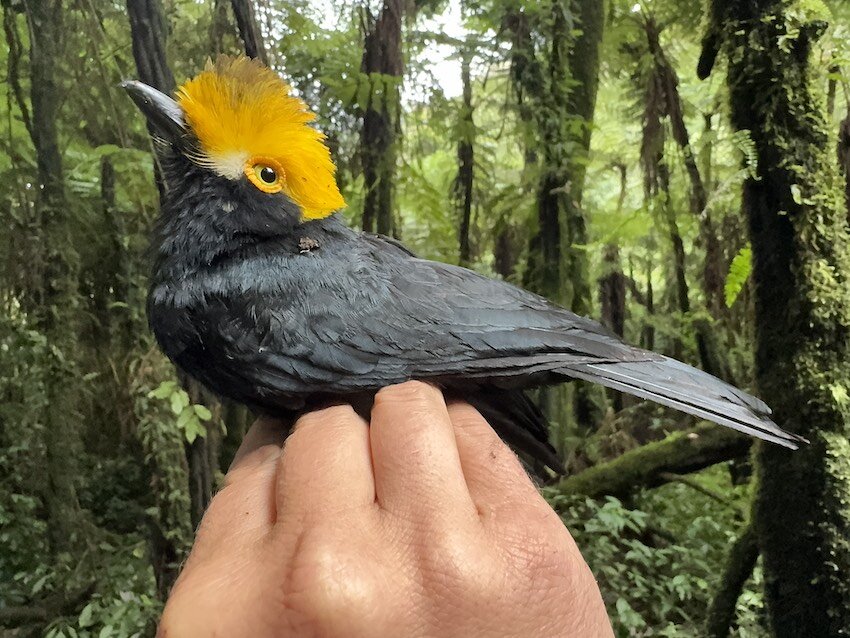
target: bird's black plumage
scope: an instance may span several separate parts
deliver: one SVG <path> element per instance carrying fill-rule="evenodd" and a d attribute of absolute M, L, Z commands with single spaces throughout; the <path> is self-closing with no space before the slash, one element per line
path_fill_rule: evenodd
<path fill-rule="evenodd" d="M 677 361 L 627 345 L 596 322 L 578 316 L 524 290 L 460 267 L 419 259 L 394 240 L 351 230 L 336 215 L 304 222 L 298 205 L 283 193 L 264 193 L 244 178 L 225 178 L 192 160 L 197 143 L 170 99 L 138 83 L 129 83 L 130 92 L 145 111 L 154 110 L 168 133 L 163 171 L 169 188 L 154 242 L 155 264 L 148 306 L 150 325 L 161 347 L 176 365 L 218 394 L 270 413 L 292 412 L 329 399 L 372 394 L 382 387 L 411 379 L 429 380 L 476 405 L 506 441 L 552 469 L 560 468 L 542 415 L 523 392 L 527 388 L 581 378 L 661 403 L 792 449 L 801 439 L 778 428 L 769 418 L 770 410 L 763 402 L 709 375 Z"/>
<path fill-rule="evenodd" d="M 773 442 L 794 448 L 797 439 L 771 423 L 767 406 L 749 395 L 680 362 L 626 345 L 596 322 L 578 316 L 524 290 L 459 267 L 419 259 L 392 240 L 351 230 L 336 216 L 301 223 L 298 208 L 284 194 L 266 195 L 246 183 L 226 181 L 176 155 L 167 170 L 177 185 L 165 203 L 156 241 L 156 264 L 148 307 L 151 327 L 164 351 L 178 366 L 217 393 L 268 412 L 291 411 L 328 398 L 373 392 L 382 387 L 410 379 L 427 379 L 482 406 L 505 439 L 552 467 L 558 463 L 546 440 L 547 431 L 541 417 L 520 390 L 580 378 L 656 401 Z"/>

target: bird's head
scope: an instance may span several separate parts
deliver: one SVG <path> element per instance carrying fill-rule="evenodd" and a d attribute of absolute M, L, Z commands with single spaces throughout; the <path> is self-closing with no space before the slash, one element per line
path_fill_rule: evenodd
<path fill-rule="evenodd" d="M 126 81 L 123 85 L 157 132 L 182 157 L 205 171 L 211 180 L 226 180 L 250 189 L 251 197 L 286 198 L 297 205 L 304 220 L 325 218 L 346 205 L 335 180 L 335 168 L 323 134 L 309 125 L 315 118 L 302 100 L 291 94 L 290 87 L 272 70 L 251 58 L 221 56 L 214 62 L 209 62 L 205 70 L 178 88 L 174 99 L 138 81 Z"/>

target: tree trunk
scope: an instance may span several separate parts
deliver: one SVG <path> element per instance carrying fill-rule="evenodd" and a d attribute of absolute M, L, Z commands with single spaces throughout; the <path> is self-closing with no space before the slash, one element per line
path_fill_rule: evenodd
<path fill-rule="evenodd" d="M 3 27 L 8 49 L 7 72 L 7 80 L 21 114 L 21 118 L 29 135 L 33 137 L 33 128 L 28 106 L 25 97 L 25 93 L 20 81 L 21 73 L 21 61 L 23 54 L 23 45 L 21 40 L 16 18 L 16 10 L 9 1 L 3 1 L 1 4 L 3 12 Z"/>
<path fill-rule="evenodd" d="M 166 93 L 173 93 L 176 82 L 165 58 L 166 42 L 166 25 L 160 0 L 127 0 L 127 6 L 132 38 L 133 52 L 140 80 Z M 180 556 L 179 536 L 168 526 L 178 524 L 177 520 L 168 520 L 161 513 L 158 523 L 161 533 L 152 534 L 153 556 L 153 565 L 160 592 L 167 591 L 176 576 L 174 557 Z M 192 524 L 196 528 L 202 514 L 201 508 L 207 505 L 217 462 L 212 463 L 187 449 L 187 473 L 190 478 L 188 485 L 192 506 Z M 154 155 L 157 180 L 161 202 L 168 188 L 159 168 L 158 146 L 154 145 Z M 197 383 L 183 377 L 183 384 L 192 397 L 197 394 Z M 153 138 L 156 133 L 149 124 L 148 128 Z M 163 499 L 168 502 L 167 494 Z"/>
<path fill-rule="evenodd" d="M 620 266 L 619 251 L 616 244 L 607 244 L 603 250 L 603 261 L 606 273 L 599 279 L 599 293 L 601 305 L 601 320 L 603 324 L 620 337 L 624 337 L 626 305 L 626 278 Z"/>
<path fill-rule="evenodd" d="M 582 315 L 591 315 L 592 299 L 588 262 L 586 251 L 588 240 L 584 215 L 581 204 L 598 83 L 599 51 L 604 24 L 604 3 L 596 0 L 578 0 L 573 6 L 581 29 L 576 39 L 567 22 L 571 7 L 561 1 L 552 3 L 551 14 L 543 27 L 549 49 L 548 66 L 545 71 L 537 61 L 532 38 L 524 19 L 509 15 L 510 24 L 514 25 L 514 46 L 525 47 L 513 55 L 513 63 L 522 65 L 513 71 L 514 83 L 521 83 L 517 93 L 530 99 L 543 161 L 537 196 L 538 230 L 531 242 L 525 283 L 530 289 Z M 604 391 L 584 383 L 576 383 L 567 391 L 558 388 L 542 392 L 544 413 L 565 429 L 569 422 L 584 429 L 599 421 L 604 411 Z M 579 120 L 579 135 L 572 132 L 570 123 Z"/>
<path fill-rule="evenodd" d="M 848 219 L 850 219 L 850 105 L 848 105 L 848 110 L 847 114 L 840 124 L 838 135 L 837 152 L 841 173 L 843 180 L 845 206 L 848 212 Z"/>
<path fill-rule="evenodd" d="M 570 155 L 564 185 L 565 190 L 563 198 L 564 213 L 561 220 L 561 233 L 562 249 L 566 258 L 562 263 L 566 270 L 564 277 L 570 287 L 571 297 L 569 306 L 572 311 L 583 316 L 592 315 L 592 294 L 587 251 L 588 238 L 582 202 L 599 82 L 600 53 L 605 21 L 605 2 L 598 0 L 574 0 L 572 6 L 580 32 L 574 41 L 567 57 L 568 73 L 573 85 L 569 92 L 567 102 L 567 112 L 570 117 L 579 118 L 580 132 L 570 147 Z M 558 15 L 563 16 L 564 9 L 560 9 Z"/>
<path fill-rule="evenodd" d="M 664 112 L 669 118 L 673 138 L 682 151 L 684 164 L 691 186 L 690 206 L 691 212 L 699 222 L 700 234 L 700 242 L 705 252 L 702 285 L 707 307 L 712 316 L 719 317 L 725 312 L 724 292 L 725 271 L 722 262 L 722 253 L 716 228 L 708 211 L 706 189 L 691 145 L 688 131 L 684 119 L 683 107 L 678 89 L 679 80 L 675 71 L 667 59 L 659 41 L 659 29 L 653 17 L 649 16 L 644 24 L 649 52 L 653 57 L 656 67 L 655 71 Z"/>
<path fill-rule="evenodd" d="M 647 260 L 645 305 L 648 317 L 648 319 L 642 331 L 641 340 L 642 347 L 648 350 L 654 350 L 655 346 L 655 328 L 653 324 L 653 317 L 655 313 L 654 296 L 654 291 L 652 283 L 652 261 L 651 258 Z"/>
<path fill-rule="evenodd" d="M 607 244 L 603 250 L 603 262 L 606 273 L 600 278 L 598 283 L 601 308 L 601 320 L 603 324 L 620 337 L 624 337 L 626 312 L 626 278 L 620 267 L 619 252 L 617 244 Z M 622 393 L 615 391 L 610 391 L 614 410 L 618 412 L 623 409 L 623 398 Z"/>
<path fill-rule="evenodd" d="M 139 80 L 167 94 L 171 94 L 175 88 L 175 81 L 166 59 L 166 49 L 167 29 L 160 0 L 127 0 L 126 4 L 131 32 L 133 54 L 137 69 Z M 158 146 L 153 143 L 156 182 L 161 202 L 168 187 L 164 180 L 158 155 Z M 147 127 L 152 141 L 158 133 L 148 121 Z"/>
<path fill-rule="evenodd" d="M 227 0 L 213 0 L 209 33 L 210 43 L 210 50 L 217 55 L 227 51 L 225 40 L 232 29 L 228 12 L 228 4 Z"/>
<path fill-rule="evenodd" d="M 245 52 L 247 56 L 260 60 L 265 65 L 269 64 L 260 27 L 256 17 L 255 9 L 253 0 L 231 0 L 231 4 L 241 39 L 244 44 Z"/>
<path fill-rule="evenodd" d="M 674 138 L 684 152 L 686 168 L 691 180 L 692 191 L 691 202 L 692 212 L 701 219 L 701 232 L 707 253 L 711 255 L 712 265 L 705 265 L 703 279 L 707 297 L 721 298 L 723 278 L 722 268 L 718 266 L 721 253 L 715 230 L 708 217 L 703 214 L 706 204 L 705 190 L 689 142 L 682 114 L 675 73 L 663 54 L 658 39 L 658 30 L 653 17 L 649 15 L 644 23 L 648 49 L 653 58 L 653 65 L 646 79 L 641 154 L 641 164 L 644 171 L 644 188 L 647 201 L 659 200 L 662 216 L 673 250 L 673 270 L 678 308 L 684 319 L 691 311 L 686 270 L 686 256 L 675 213 L 670 204 L 670 169 L 664 158 L 665 134 L 664 117 L 671 120 Z M 729 379 L 729 370 L 716 348 L 710 333 L 710 327 L 703 321 L 694 325 L 697 348 L 702 368 L 709 373 L 724 379 Z M 683 358 L 683 341 L 678 337 L 673 340 L 672 353 L 675 358 Z"/>
<path fill-rule="evenodd" d="M 710 638 L 728 638 L 733 628 L 737 603 L 746 582 L 751 576 L 755 567 L 759 554 L 757 540 L 753 524 L 749 523 L 731 546 L 718 588 L 709 608 L 706 623 L 706 635 Z"/>
<path fill-rule="evenodd" d="M 394 234 L 394 189 L 396 154 L 396 142 L 399 124 L 400 92 L 403 70 L 401 39 L 401 29 L 404 6 L 401 0 L 385 0 L 380 14 L 376 21 L 364 7 L 364 48 L 361 66 L 362 73 L 367 76 L 370 86 L 368 103 L 359 105 L 363 110 L 363 124 L 361 134 L 360 151 L 363 168 L 365 193 L 362 226 L 364 230 L 389 235 Z"/>
<path fill-rule="evenodd" d="M 40 287 L 40 301 L 34 324 L 46 337 L 56 354 L 51 357 L 48 386 L 48 403 L 44 412 L 47 485 L 42 497 L 48 516 L 48 530 L 52 552 L 59 553 L 79 547 L 82 535 L 80 509 L 75 488 L 78 473 L 77 457 L 81 450 L 78 409 L 80 393 L 74 369 L 74 360 L 77 355 L 79 300 L 78 290 L 79 262 L 69 230 L 72 226 L 64 189 L 62 161 L 57 129 L 61 96 L 55 75 L 62 57 L 63 11 L 62 0 L 27 0 L 25 4 L 30 32 L 30 55 L 32 122 L 32 136 L 36 154 L 38 185 L 36 200 L 36 213 L 39 220 L 38 239 L 42 248 L 42 277 Z"/>
<path fill-rule="evenodd" d="M 827 118 L 828 122 L 834 116 L 835 103 L 837 88 L 837 76 L 839 76 L 841 72 L 841 67 L 837 65 L 832 65 L 829 69 L 829 74 L 827 93 L 827 103 L 826 107 Z"/>
<path fill-rule="evenodd" d="M 453 187 L 453 195 L 459 214 L 459 263 L 463 266 L 469 266 L 471 262 L 470 230 L 471 220 L 474 174 L 474 127 L 470 70 L 472 51 L 472 44 L 465 44 L 462 54 L 462 72 L 463 98 L 459 122 L 459 136 L 457 148 L 458 172 Z"/>
<path fill-rule="evenodd" d="M 757 336 L 756 373 L 762 396 L 773 408 L 777 423 L 812 440 L 796 453 L 770 445 L 761 445 L 758 455 L 759 488 L 755 507 L 755 522 L 764 561 L 766 599 L 774 632 L 778 638 L 806 636 L 830 637 L 850 635 L 850 474 L 846 466 L 850 418 L 847 396 L 850 362 L 850 239 L 837 168 L 828 144 L 829 138 L 820 100 L 812 93 L 809 62 L 811 44 L 823 33 L 824 22 L 791 23 L 790 11 L 798 15 L 796 4 L 788 0 L 758 0 L 728 3 L 714 0 L 730 60 L 728 80 L 734 128 L 749 131 L 758 153 L 758 180 L 748 179 L 744 186 L 744 206 L 748 219 L 753 253 Z"/>

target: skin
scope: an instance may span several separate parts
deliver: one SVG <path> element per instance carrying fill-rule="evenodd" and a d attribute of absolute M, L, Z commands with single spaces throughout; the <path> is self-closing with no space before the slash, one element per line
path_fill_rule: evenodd
<path fill-rule="evenodd" d="M 596 582 L 566 528 L 538 493 L 517 459 L 474 408 L 464 403 L 446 403 L 437 388 L 418 382 L 409 382 L 379 391 L 371 415 L 371 427 L 346 404 L 303 415 L 284 445 L 279 424 L 261 420 L 250 431 L 200 527 L 192 553 L 168 601 L 158 636 L 172 638 L 207 636 L 347 636 L 438 636 L 442 637 L 569 636 L 586 638 L 614 636 Z"/>

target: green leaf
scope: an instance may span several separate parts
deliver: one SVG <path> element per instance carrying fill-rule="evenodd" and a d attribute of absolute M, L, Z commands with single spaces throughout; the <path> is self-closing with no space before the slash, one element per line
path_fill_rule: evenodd
<path fill-rule="evenodd" d="M 194 442 L 197 437 L 198 433 L 194 427 L 189 427 L 187 426 L 185 430 L 185 438 L 188 443 L 191 444 Z"/>
<path fill-rule="evenodd" d="M 164 381 L 155 389 L 148 393 L 148 398 L 164 399 L 172 395 L 176 388 L 176 382 L 172 381 Z"/>
<path fill-rule="evenodd" d="M 752 254 L 750 246 L 748 245 L 739 251 L 732 261 L 726 279 L 724 289 L 726 306 L 731 307 L 735 302 L 744 286 L 749 278 L 752 268 Z"/>
<path fill-rule="evenodd" d="M 193 413 L 192 416 L 187 422 L 185 428 L 185 437 L 188 443 L 193 443 L 196 438 L 199 437 L 204 438 L 207 433 L 206 429 Z"/>
<path fill-rule="evenodd" d="M 836 383 L 828 386 L 832 395 L 833 399 L 838 405 L 843 406 L 847 404 L 850 399 L 847 388 L 844 385 Z"/>
<path fill-rule="evenodd" d="M 195 418 L 194 411 L 189 407 L 182 410 L 176 422 L 176 426 L 180 429 L 186 429 L 187 425 L 191 419 Z"/>
<path fill-rule="evenodd" d="M 178 390 L 171 395 L 170 402 L 172 412 L 176 415 L 180 415 L 184 408 L 190 404 L 188 396 L 184 390 Z"/>
<path fill-rule="evenodd" d="M 793 183 L 790 188 L 793 201 L 800 206 L 803 202 L 802 191 L 799 185 Z"/>
<path fill-rule="evenodd" d="M 192 406 L 194 407 L 194 412 L 200 420 L 204 421 L 208 421 L 212 418 L 212 414 L 206 406 L 200 404 Z"/>
<path fill-rule="evenodd" d="M 93 623 L 93 614 L 94 604 L 95 603 L 91 602 L 85 606 L 81 612 L 78 619 L 78 623 L 81 628 L 85 628 L 90 627 Z"/>

